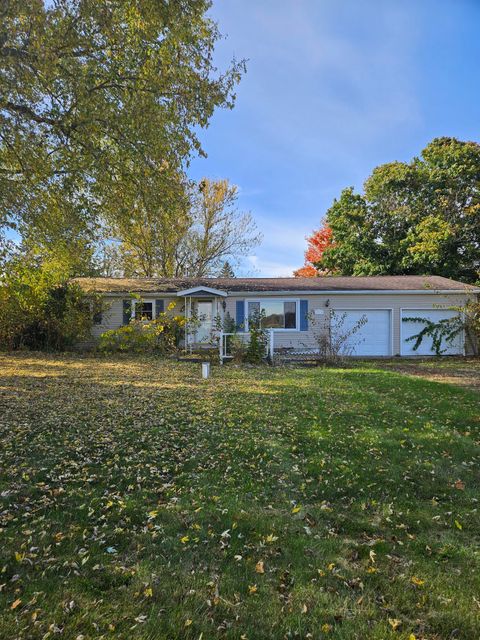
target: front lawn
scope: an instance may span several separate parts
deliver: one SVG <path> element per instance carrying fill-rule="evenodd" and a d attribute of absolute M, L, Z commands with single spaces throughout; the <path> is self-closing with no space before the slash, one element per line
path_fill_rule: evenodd
<path fill-rule="evenodd" d="M 386 359 L 378 363 L 382 368 L 418 376 L 431 380 L 445 382 L 480 391 L 480 357 L 430 357 L 428 358 L 404 358 Z"/>
<path fill-rule="evenodd" d="M 480 634 L 480 518 L 478 514 L 480 446 L 480 393 L 431 381 L 365 363 L 346 369 L 213 367 L 211 380 L 200 380 L 200 364 L 164 362 L 142 357 L 101 357 L 21 355 L 0 356 L 0 633 L 1 639 L 215 639 L 326 638 L 347 640 L 479 638 Z"/>

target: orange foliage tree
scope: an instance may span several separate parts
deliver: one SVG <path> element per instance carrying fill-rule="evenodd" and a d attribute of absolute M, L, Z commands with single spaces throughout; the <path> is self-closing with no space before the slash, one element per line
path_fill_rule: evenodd
<path fill-rule="evenodd" d="M 326 222 L 320 229 L 314 232 L 306 238 L 307 242 L 307 249 L 305 252 L 305 262 L 304 266 L 296 270 L 293 275 L 296 277 L 314 277 L 327 274 L 326 270 L 322 268 L 322 261 L 323 255 L 326 249 L 333 245 L 333 235 L 332 230 Z"/>

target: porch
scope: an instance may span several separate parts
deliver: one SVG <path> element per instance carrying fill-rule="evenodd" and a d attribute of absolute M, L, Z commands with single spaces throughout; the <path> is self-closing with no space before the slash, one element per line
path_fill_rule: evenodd
<path fill-rule="evenodd" d="M 221 290 L 207 287 L 196 287 L 190 289 L 179 291 L 176 296 L 184 299 L 184 311 L 186 323 L 185 330 L 184 348 L 187 353 L 199 349 L 208 349 L 217 348 L 224 325 L 227 293 Z"/>

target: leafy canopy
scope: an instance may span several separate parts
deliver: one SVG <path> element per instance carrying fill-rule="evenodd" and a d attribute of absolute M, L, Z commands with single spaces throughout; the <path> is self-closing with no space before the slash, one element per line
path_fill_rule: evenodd
<path fill-rule="evenodd" d="M 210 0 L 113 0 L 107 3 L 94 0 L 9 0 L 0 5 L 0 231 L 13 226 L 34 249 L 67 245 L 73 257 L 80 250 L 89 253 L 104 229 L 105 221 L 124 214 L 122 203 L 156 202 L 166 217 L 165 228 L 177 232 L 175 215 L 185 196 L 184 169 L 193 154 L 203 153 L 198 136 L 199 128 L 206 127 L 216 107 L 233 107 L 235 86 L 244 70 L 244 62 L 233 62 L 224 73 L 218 73 L 212 62 L 214 46 L 220 35 L 217 26 L 206 14 Z M 73 271 L 83 271 L 76 264 Z"/>
<path fill-rule="evenodd" d="M 402 274 L 434 274 L 470 282 L 477 281 L 480 268 L 480 145 L 474 142 L 465 142 L 452 138 L 437 138 L 427 145 L 420 156 L 408 163 L 394 162 L 377 167 L 366 181 L 363 194 L 355 194 L 352 188 L 346 188 L 327 212 L 325 221 L 332 232 L 332 241 L 314 263 L 316 276 L 321 271 L 349 275 Z"/>
<path fill-rule="evenodd" d="M 305 262 L 304 266 L 294 271 L 294 277 L 312 277 L 323 274 L 318 271 L 315 265 L 321 264 L 324 252 L 325 252 L 326 248 L 332 244 L 332 231 L 328 224 L 324 224 L 319 230 L 315 231 L 309 236 L 306 238 L 307 242 L 307 249 L 305 252 Z"/>
<path fill-rule="evenodd" d="M 226 180 L 210 180 L 205 178 L 197 185 L 190 185 L 184 207 L 176 206 L 173 200 L 167 208 L 154 202 L 140 203 L 132 209 L 124 205 L 121 216 L 118 212 L 112 224 L 112 233 L 117 242 L 113 264 L 113 271 L 117 270 L 127 276 L 156 277 L 208 276 L 217 275 L 226 258 L 237 258 L 245 254 L 260 241 L 261 237 L 250 214 L 237 210 L 238 189 Z"/>

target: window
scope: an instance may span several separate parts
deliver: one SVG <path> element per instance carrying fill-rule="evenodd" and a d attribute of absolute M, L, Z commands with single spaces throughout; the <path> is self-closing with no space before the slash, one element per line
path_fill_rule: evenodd
<path fill-rule="evenodd" d="M 137 319 L 150 320 L 154 319 L 154 305 L 153 301 L 141 301 L 137 302 L 135 301 L 133 308 L 133 317 Z"/>
<path fill-rule="evenodd" d="M 267 300 L 261 300 L 259 301 L 252 301 L 248 302 L 248 319 L 256 316 L 262 314 L 262 328 L 271 329 L 291 329 L 295 330 L 297 327 L 297 301 Z"/>

